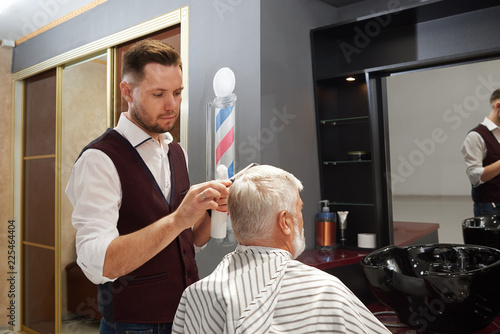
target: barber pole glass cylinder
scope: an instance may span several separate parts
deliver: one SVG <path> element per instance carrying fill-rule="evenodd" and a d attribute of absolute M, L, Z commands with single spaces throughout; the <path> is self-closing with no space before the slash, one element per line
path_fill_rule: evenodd
<path fill-rule="evenodd" d="M 234 74 L 229 68 L 225 67 L 220 69 L 215 75 L 213 84 L 216 97 L 207 107 L 207 180 L 231 178 L 234 174 L 236 166 L 235 133 L 235 103 L 237 99 L 236 95 L 232 93 L 235 85 L 235 79 Z M 220 245 L 231 245 L 235 242 L 229 218 L 227 212 L 223 212 L 212 210 L 211 237 L 217 241 Z"/>

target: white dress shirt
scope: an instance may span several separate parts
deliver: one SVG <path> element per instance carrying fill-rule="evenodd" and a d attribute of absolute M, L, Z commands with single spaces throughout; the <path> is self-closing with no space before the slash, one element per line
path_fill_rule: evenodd
<path fill-rule="evenodd" d="M 464 141 L 461 152 L 464 156 L 466 165 L 466 172 L 472 185 L 476 187 L 484 183 L 481 180 L 484 170 L 483 161 L 487 153 L 486 144 L 480 134 L 474 131 L 469 132 Z M 500 129 L 496 124 L 486 117 L 481 124 L 487 127 L 500 144 Z"/>
<path fill-rule="evenodd" d="M 113 239 L 119 236 L 117 224 L 122 197 L 122 193 L 119 175 L 111 159 L 102 151 L 95 149 L 87 149 L 77 161 L 73 167 L 66 190 L 66 194 L 74 208 L 72 216 L 72 224 L 77 229 L 76 240 L 77 262 L 87 277 L 95 284 L 101 284 L 112 280 L 102 275 L 105 256 L 107 248 Z M 170 168 L 168 158 L 169 144 L 174 140 L 170 133 L 160 134 L 160 142 L 156 141 L 122 114 L 115 129 L 119 133 L 131 143 L 136 149 L 148 167 L 162 191 L 167 200 L 170 194 Z M 184 151 L 185 156 L 187 161 L 187 155 Z"/>
<path fill-rule="evenodd" d="M 238 246 L 235 251 L 225 256 L 212 274 L 186 288 L 181 298 L 173 323 L 172 334 L 215 333 L 246 333 L 250 334 L 279 333 L 361 333 L 370 334 L 383 333 L 387 334 L 391 333 L 339 279 L 325 272 L 292 259 L 289 252 L 279 249 L 263 247 Z"/>

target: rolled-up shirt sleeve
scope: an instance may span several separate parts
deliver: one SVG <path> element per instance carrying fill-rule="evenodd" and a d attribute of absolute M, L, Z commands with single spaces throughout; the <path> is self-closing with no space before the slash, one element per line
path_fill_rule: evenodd
<path fill-rule="evenodd" d="M 76 240 L 77 262 L 89 280 L 96 284 L 108 282 L 114 280 L 103 276 L 103 268 L 106 252 L 109 245 L 118 235 L 117 224 L 121 199 L 121 186 L 118 174 L 114 165 L 110 158 L 100 150 L 88 149 L 82 154 L 73 167 L 68 184 L 66 188 L 66 193 L 73 207 L 72 224 L 77 229 Z"/>
<path fill-rule="evenodd" d="M 481 177 L 484 171 L 483 163 L 486 153 L 485 143 L 480 134 L 472 130 L 466 137 L 463 144 L 461 152 L 464 156 L 466 167 L 466 173 L 469 178 L 470 182 L 472 186 L 476 187 L 482 184 Z"/>

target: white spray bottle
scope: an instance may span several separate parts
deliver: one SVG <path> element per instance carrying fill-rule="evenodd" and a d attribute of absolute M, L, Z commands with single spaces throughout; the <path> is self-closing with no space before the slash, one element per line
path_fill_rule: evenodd
<path fill-rule="evenodd" d="M 226 237 L 227 227 L 227 223 L 228 213 L 216 210 L 211 210 L 211 237 L 215 239 L 223 239 Z M 217 168 L 217 175 L 219 180 L 228 180 L 228 168 L 224 165 L 219 165 Z"/>
<path fill-rule="evenodd" d="M 235 240 L 228 212 L 223 212 L 216 210 L 211 210 L 211 236 L 219 245 L 226 246 L 230 246 L 234 244 Z M 228 180 L 228 168 L 222 164 L 217 167 L 217 179 L 222 180 Z"/>

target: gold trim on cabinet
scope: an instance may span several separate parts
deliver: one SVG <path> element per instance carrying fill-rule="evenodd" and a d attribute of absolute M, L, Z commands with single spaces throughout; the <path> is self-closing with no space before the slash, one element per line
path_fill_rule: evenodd
<path fill-rule="evenodd" d="M 56 122 L 55 161 L 57 167 L 55 171 L 55 243 L 55 309 L 55 333 L 61 333 L 62 321 L 62 303 L 61 299 L 62 295 L 61 258 L 61 200 L 61 184 L 62 146 L 62 113 L 63 67 L 59 66 L 56 73 L 56 85 L 57 89 L 56 94 Z"/>
<path fill-rule="evenodd" d="M 189 6 L 181 8 L 181 47 L 181 56 L 183 67 L 183 83 L 185 88 L 182 92 L 182 98 L 180 118 L 181 129 L 180 130 L 180 145 L 189 153 L 188 147 L 189 107 Z"/>
<path fill-rule="evenodd" d="M 16 283 L 16 291 L 19 291 L 15 299 L 16 305 L 19 305 L 19 316 L 15 320 L 15 325 L 11 330 L 16 332 L 20 329 L 22 322 L 23 306 L 22 302 L 23 294 L 23 258 L 24 254 L 21 246 L 23 231 L 22 217 L 23 198 L 24 200 L 23 191 L 24 182 L 23 179 L 23 149 L 24 145 L 23 130 L 23 125 L 24 119 L 23 112 L 25 103 L 24 102 L 25 85 L 24 81 L 12 81 L 15 88 L 13 92 L 14 96 L 13 103 L 13 141 L 12 162 L 13 168 L 11 172 L 13 183 L 12 193 L 13 215 L 17 234 L 16 237 L 16 254 L 19 254 L 19 265 L 16 269 L 20 279 Z"/>
<path fill-rule="evenodd" d="M 115 126 L 117 120 L 115 120 L 115 105 L 114 107 L 115 102 L 116 72 L 116 63 L 117 65 L 116 56 L 116 47 L 108 48 L 107 55 L 107 115 L 107 128 L 111 128 Z"/>
<path fill-rule="evenodd" d="M 37 243 L 35 243 L 27 241 L 23 241 L 22 244 L 25 245 L 41 248 L 49 250 L 55 251 L 55 246 L 50 246 Z"/>
<path fill-rule="evenodd" d="M 56 154 L 49 154 L 47 155 L 43 155 L 31 156 L 27 156 L 23 157 L 23 160 L 36 160 L 40 159 L 55 158 L 56 156 Z"/>
<path fill-rule="evenodd" d="M 24 226 L 25 214 L 25 200 L 26 196 L 25 191 L 25 167 L 24 160 L 26 149 L 25 150 L 26 142 L 25 137 L 26 109 L 27 84 L 23 80 L 21 97 L 22 103 L 20 126 L 21 145 L 20 150 L 20 190 L 20 223 L 19 221 L 20 229 L 20 237 L 21 245 L 24 245 L 25 241 L 25 230 Z M 27 331 L 28 333 L 32 330 L 24 325 L 25 321 L 24 310 L 25 286 L 26 282 L 24 270 L 25 266 L 24 255 L 24 247 L 20 247 L 20 257 L 21 255 L 20 264 L 21 281 L 20 290 L 20 306 L 21 308 L 19 325 L 20 325 L 23 331 Z"/>
<path fill-rule="evenodd" d="M 23 324 L 21 328 L 22 330 L 22 331 L 28 334 L 40 334 L 39 332 L 35 331 L 32 329 L 24 325 Z"/>

